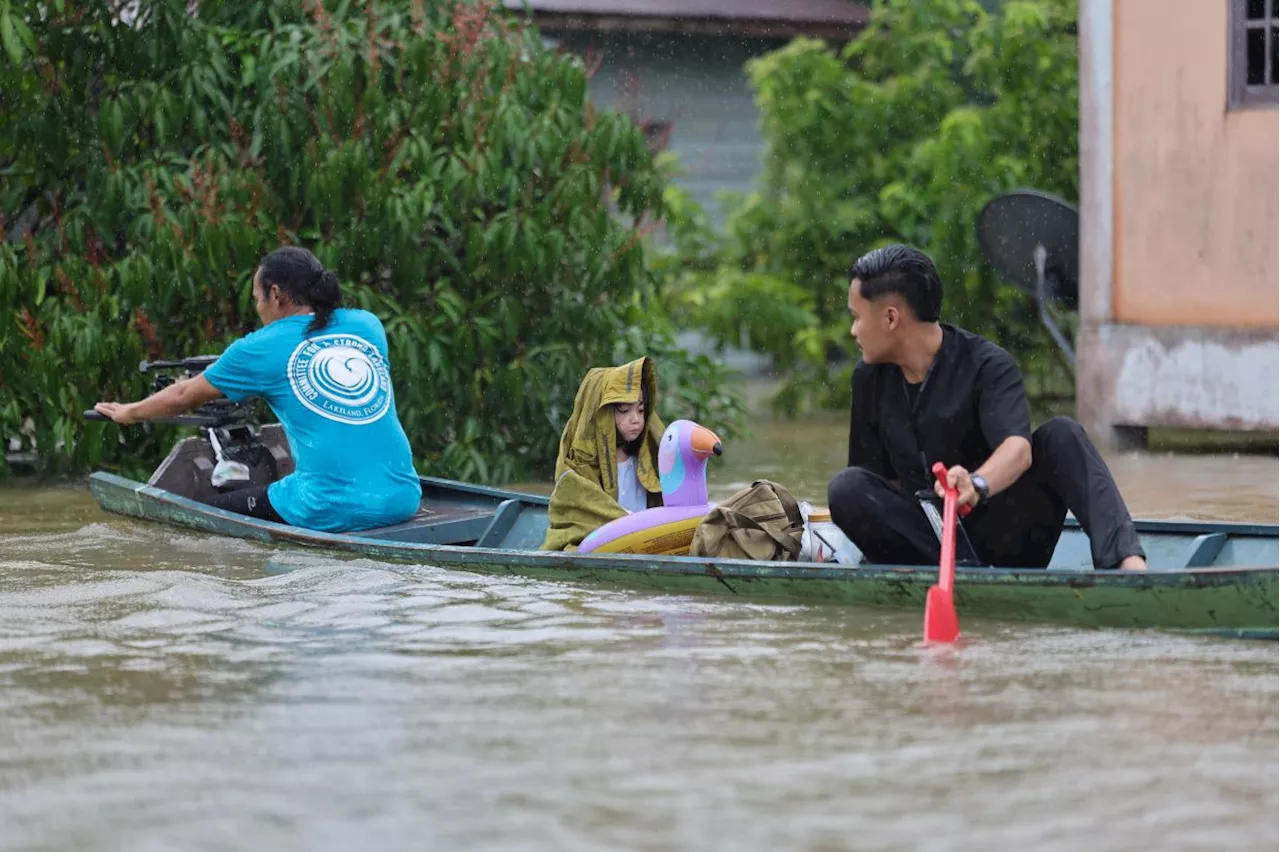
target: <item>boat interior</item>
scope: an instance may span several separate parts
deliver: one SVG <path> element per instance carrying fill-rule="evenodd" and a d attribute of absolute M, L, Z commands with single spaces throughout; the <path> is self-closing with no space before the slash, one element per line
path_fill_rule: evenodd
<path fill-rule="evenodd" d="M 416 544 L 442 544 L 536 551 L 546 534 L 548 499 L 544 496 L 507 491 L 446 480 L 421 477 L 423 494 L 418 513 L 406 522 L 359 532 L 361 537 Z M 224 458 L 231 458 L 247 467 L 248 477 L 217 489 L 212 483 L 214 470 L 218 462 L 211 442 L 206 436 L 186 438 L 178 442 L 148 480 L 148 485 L 202 503 L 225 491 L 268 484 L 292 472 L 294 467 L 283 429 L 276 423 L 257 428 L 240 426 L 217 430 Z"/>
<path fill-rule="evenodd" d="M 471 546 L 512 550 L 536 550 L 546 535 L 548 497 L 425 477 L 421 478 L 423 494 L 418 514 L 404 523 L 359 532 L 361 537 L 408 543 Z M 209 430 L 178 442 L 148 480 L 148 485 L 199 502 L 206 502 L 220 491 L 270 483 L 294 470 L 284 430 L 276 423 L 258 427 L 240 424 Z M 1179 571 L 1218 567 L 1276 566 L 1280 561 L 1276 526 L 1194 521 L 1138 521 L 1138 529 L 1152 571 Z M 1067 571 L 1092 571 L 1089 540 L 1070 516 L 1048 569 Z M 218 489 L 212 483 L 219 460 L 208 433 L 215 433 L 224 459 L 232 459 L 241 464 L 241 478 Z"/>

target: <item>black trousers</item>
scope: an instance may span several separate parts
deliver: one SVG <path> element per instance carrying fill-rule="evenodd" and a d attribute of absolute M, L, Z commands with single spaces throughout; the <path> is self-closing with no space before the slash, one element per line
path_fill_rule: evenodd
<path fill-rule="evenodd" d="M 1145 557 L 1132 521 L 1110 471 L 1080 425 L 1068 417 L 1055 417 L 1033 432 L 1032 440 L 1032 467 L 1009 488 L 975 507 L 962 524 L 981 564 L 1004 567 L 1047 567 L 1058 542 L 1068 509 L 1073 513 L 1089 537 L 1094 568 L 1111 569 L 1132 554 Z M 938 563 L 940 544 L 914 494 L 905 494 L 880 475 L 857 466 L 842 471 L 830 481 L 828 495 L 832 519 L 861 550 L 868 561 L 876 564 L 922 565 Z M 957 534 L 957 560 L 966 556 L 965 537 Z"/>
<path fill-rule="evenodd" d="M 252 486 L 221 493 L 208 501 L 209 505 L 228 511 L 278 523 L 287 523 L 276 511 L 267 497 L 267 486 Z"/>

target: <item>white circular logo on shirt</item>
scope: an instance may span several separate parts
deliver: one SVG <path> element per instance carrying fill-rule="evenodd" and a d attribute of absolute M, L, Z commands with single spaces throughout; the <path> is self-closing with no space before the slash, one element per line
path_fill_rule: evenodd
<path fill-rule="evenodd" d="M 390 409 L 391 387 L 387 365 L 380 352 L 361 337 L 345 334 L 331 334 L 306 339 L 293 351 L 288 363 L 288 374 L 291 387 L 298 400 L 312 411 L 335 421 L 357 425 L 374 423 Z"/>

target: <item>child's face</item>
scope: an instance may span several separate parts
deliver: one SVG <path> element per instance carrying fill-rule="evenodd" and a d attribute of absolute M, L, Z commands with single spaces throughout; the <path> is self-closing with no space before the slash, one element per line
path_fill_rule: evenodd
<path fill-rule="evenodd" d="M 642 401 L 633 403 L 619 403 L 614 405 L 616 427 L 622 438 L 623 443 L 630 443 L 640 436 L 644 427 L 645 413 Z"/>

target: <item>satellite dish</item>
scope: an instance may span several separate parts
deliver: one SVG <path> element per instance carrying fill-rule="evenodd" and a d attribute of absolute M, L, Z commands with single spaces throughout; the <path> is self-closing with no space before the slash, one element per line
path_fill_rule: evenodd
<path fill-rule="evenodd" d="M 1074 370 L 1075 356 L 1070 342 L 1058 326 L 1050 310 L 1051 303 L 1068 310 L 1077 309 L 1079 286 L 1079 216 L 1076 208 L 1056 196 L 1033 190 L 1018 190 L 997 197 L 988 202 L 979 213 L 976 224 L 978 241 L 985 257 L 1006 280 L 1037 300 L 1041 320 Z"/>

